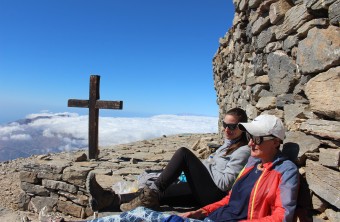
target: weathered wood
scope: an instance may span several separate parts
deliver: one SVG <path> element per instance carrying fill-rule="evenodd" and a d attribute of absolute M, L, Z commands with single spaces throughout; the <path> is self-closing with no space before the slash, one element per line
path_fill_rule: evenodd
<path fill-rule="evenodd" d="M 123 101 L 108 101 L 98 100 L 96 103 L 96 108 L 107 109 L 122 109 L 123 105 Z"/>
<path fill-rule="evenodd" d="M 123 101 L 111 101 L 97 100 L 96 103 L 95 108 L 100 109 L 122 109 L 123 105 Z M 89 106 L 89 100 L 85 100 L 69 99 L 68 102 L 68 107 L 75 107 L 88 108 Z"/>
<path fill-rule="evenodd" d="M 68 107 L 75 107 L 88 108 L 89 106 L 89 101 L 87 100 L 81 100 L 73 99 L 69 99 L 68 102 Z"/>
<path fill-rule="evenodd" d="M 99 116 L 99 109 L 96 109 L 95 104 L 96 106 L 96 102 L 100 97 L 99 93 L 100 81 L 100 76 L 96 76 L 92 75 L 91 77 L 90 75 L 90 81 L 89 102 L 89 129 L 88 133 L 89 143 L 89 158 L 91 159 L 95 159 L 97 158 L 99 154 L 98 145 L 98 130 L 99 124 L 98 120 Z"/>
<path fill-rule="evenodd" d="M 98 145 L 99 112 L 99 109 L 123 109 L 123 101 L 103 101 L 99 100 L 100 96 L 99 88 L 100 86 L 100 76 L 96 75 L 90 75 L 90 81 L 89 100 L 85 100 L 71 99 L 68 100 L 68 106 L 71 107 L 89 108 L 89 131 L 88 131 L 89 159 L 97 159 L 99 154 Z"/>

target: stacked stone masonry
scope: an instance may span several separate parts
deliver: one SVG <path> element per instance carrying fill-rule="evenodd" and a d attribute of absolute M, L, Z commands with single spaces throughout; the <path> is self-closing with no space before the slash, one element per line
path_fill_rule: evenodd
<path fill-rule="evenodd" d="M 233 107 L 239 107 L 244 108 L 251 119 L 261 114 L 273 114 L 281 118 L 289 132 L 284 142 L 298 143 L 300 150 L 298 156 L 298 162 L 302 176 L 306 179 L 310 189 L 313 212 L 324 214 L 323 218 L 333 221 L 340 221 L 340 175 L 339 171 L 340 143 L 340 32 L 339 24 L 340 20 L 340 0 L 264 0 L 233 0 L 235 8 L 235 14 L 232 27 L 220 41 L 219 47 L 213 59 L 214 82 L 219 108 L 220 120 L 224 116 L 227 110 Z"/>
<path fill-rule="evenodd" d="M 89 172 L 91 171 L 95 172 L 98 182 L 105 188 L 110 188 L 118 182 L 127 181 L 131 184 L 136 181 L 137 177 L 146 170 L 157 171 L 162 170 L 166 165 L 176 150 L 181 147 L 189 147 L 199 158 L 204 158 L 208 156 L 214 148 L 210 148 L 210 144 L 221 144 L 222 142 L 217 134 L 182 134 L 171 136 L 135 142 L 136 143 L 118 145 L 110 147 L 101 147 L 100 152 L 99 159 L 88 161 L 84 151 L 42 155 L 29 162 L 24 164 L 20 170 L 20 186 L 22 190 L 19 196 L 18 205 L 17 209 L 39 213 L 46 206 L 47 211 L 59 213 L 77 218 L 88 218 L 94 214 L 88 205 L 89 199 L 89 195 L 86 189 L 86 179 Z"/>

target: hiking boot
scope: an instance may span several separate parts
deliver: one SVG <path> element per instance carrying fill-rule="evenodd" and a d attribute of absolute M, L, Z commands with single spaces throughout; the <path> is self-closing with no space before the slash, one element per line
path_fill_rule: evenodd
<path fill-rule="evenodd" d="M 90 172 L 87 177 L 86 182 L 86 187 L 87 191 L 90 195 L 89 201 L 89 205 L 94 212 L 102 210 L 102 209 L 110 207 L 111 208 L 118 208 L 120 203 L 120 199 L 119 195 L 115 194 L 115 192 L 110 189 L 105 189 L 100 186 L 96 180 L 95 175 L 95 173 L 91 172 Z"/>
<path fill-rule="evenodd" d="M 159 200 L 159 192 L 156 190 L 151 189 L 147 187 L 145 187 L 139 191 L 139 195 L 131 201 L 120 205 L 120 210 L 124 212 L 127 211 L 131 210 L 139 206 L 147 207 L 148 208 L 156 210 L 160 205 Z"/>

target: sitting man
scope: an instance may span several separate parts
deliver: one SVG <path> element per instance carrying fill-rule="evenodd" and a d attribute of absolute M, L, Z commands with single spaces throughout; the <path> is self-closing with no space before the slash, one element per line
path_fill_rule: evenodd
<path fill-rule="evenodd" d="M 250 123 L 239 123 L 239 129 L 246 131 L 249 142 L 248 144 L 251 149 L 251 155 L 244 169 L 240 174 L 231 191 L 226 197 L 219 201 L 201 208 L 195 211 L 185 213 L 180 216 L 184 217 L 201 219 L 207 217 L 213 221 L 244 221 L 257 219 L 259 221 L 292 221 L 297 201 L 299 178 L 298 170 L 295 164 L 282 154 L 279 148 L 285 137 L 285 129 L 280 119 L 272 115 L 261 115 L 256 118 Z"/>

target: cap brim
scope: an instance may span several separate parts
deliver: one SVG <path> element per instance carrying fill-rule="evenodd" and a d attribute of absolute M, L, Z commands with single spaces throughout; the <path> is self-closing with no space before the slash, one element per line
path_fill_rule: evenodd
<path fill-rule="evenodd" d="M 254 136 L 268 136 L 269 133 L 268 132 L 266 129 L 264 129 L 263 125 L 259 126 L 258 124 L 255 124 L 255 122 L 250 122 L 252 123 L 239 123 L 239 129 L 243 131 L 247 131 L 249 133 Z"/>

